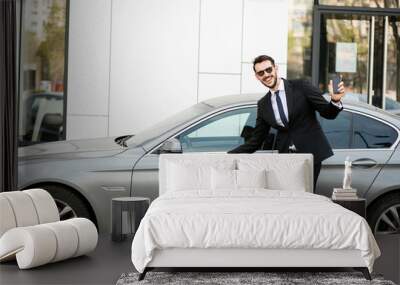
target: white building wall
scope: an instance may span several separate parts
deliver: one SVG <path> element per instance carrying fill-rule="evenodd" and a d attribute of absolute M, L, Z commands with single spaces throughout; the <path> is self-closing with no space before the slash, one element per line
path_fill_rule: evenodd
<path fill-rule="evenodd" d="M 288 27 L 288 0 L 246 0 L 244 8 L 244 23 L 243 44 L 242 67 L 242 93 L 265 92 L 265 88 L 260 83 L 255 80 L 254 73 L 252 67 L 252 61 L 254 57 L 260 54 L 266 54 L 272 56 L 280 69 L 280 75 L 286 78 L 287 49 Z"/>
<path fill-rule="evenodd" d="M 109 135 L 129 134 L 140 131 L 176 112 L 185 108 L 195 103 L 197 99 L 199 28 L 199 0 L 113 0 L 113 14 L 112 32 L 110 106 L 109 129 Z"/>
<path fill-rule="evenodd" d="M 255 80 L 251 62 L 258 54 L 268 54 L 275 58 L 282 76 L 286 76 L 288 12 L 288 0 L 103 0 L 71 0 L 69 36 L 67 139 L 136 133 L 169 116 L 195 103 L 215 96 L 266 91 L 264 87 Z"/>
<path fill-rule="evenodd" d="M 99 137 L 108 135 L 108 123 L 109 117 L 108 110 L 109 106 L 110 42 L 111 12 L 111 2 L 108 0 L 70 0 L 70 6 L 68 60 L 67 106 L 67 139 Z"/>

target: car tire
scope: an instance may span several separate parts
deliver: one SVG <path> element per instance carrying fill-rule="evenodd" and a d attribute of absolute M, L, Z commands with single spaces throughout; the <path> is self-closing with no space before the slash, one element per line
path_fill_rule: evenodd
<path fill-rule="evenodd" d="M 400 234 L 400 221 L 398 217 L 400 216 L 400 192 L 396 192 L 390 193 L 384 196 L 378 200 L 374 202 L 368 210 L 368 221 L 371 228 L 374 234 Z M 389 225 L 390 222 L 393 225 Z"/>
<path fill-rule="evenodd" d="M 83 199 L 76 193 L 72 190 L 66 187 L 58 185 L 45 185 L 40 188 L 42 188 L 49 192 L 55 201 L 60 214 L 60 220 L 64 220 L 76 217 L 82 217 L 87 218 L 91 220 L 95 223 L 90 210 Z"/>

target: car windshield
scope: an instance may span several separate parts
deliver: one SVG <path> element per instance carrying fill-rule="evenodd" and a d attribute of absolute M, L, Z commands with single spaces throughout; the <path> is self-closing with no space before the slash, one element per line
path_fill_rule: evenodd
<path fill-rule="evenodd" d="M 147 142 L 164 134 L 174 128 L 180 125 L 190 121 L 200 116 L 209 112 L 213 108 L 205 103 L 198 103 L 162 121 L 136 134 L 127 141 L 127 145 L 141 145 Z"/>

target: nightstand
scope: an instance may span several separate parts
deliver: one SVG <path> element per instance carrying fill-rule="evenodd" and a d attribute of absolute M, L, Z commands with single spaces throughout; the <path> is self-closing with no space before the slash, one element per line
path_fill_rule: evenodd
<path fill-rule="evenodd" d="M 116 198 L 113 198 L 111 203 L 112 213 L 112 241 L 122 241 L 126 238 L 128 234 L 135 234 L 138 227 L 148 208 L 150 204 L 150 199 L 145 197 L 120 197 Z"/>
<path fill-rule="evenodd" d="M 334 200 L 332 199 L 333 202 L 338 204 L 360 215 L 361 217 L 366 218 L 366 199 L 362 198 L 356 198 L 358 199 L 346 200 Z"/>

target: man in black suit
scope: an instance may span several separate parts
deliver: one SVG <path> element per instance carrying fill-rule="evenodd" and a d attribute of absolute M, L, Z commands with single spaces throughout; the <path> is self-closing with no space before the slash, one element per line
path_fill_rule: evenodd
<path fill-rule="evenodd" d="M 280 153 L 312 153 L 314 158 L 314 189 L 318 178 L 321 166 L 321 162 L 334 154 L 328 142 L 316 117 L 316 110 L 323 117 L 327 119 L 335 119 L 336 117 L 343 108 L 340 100 L 344 95 L 344 84 L 340 81 L 338 94 L 333 94 L 331 81 L 329 87 L 331 100 L 329 102 L 325 100 L 320 90 L 307 81 L 303 80 L 288 80 L 278 77 L 278 66 L 275 65 L 274 59 L 266 55 L 256 57 L 253 63 L 253 68 L 257 79 L 265 86 L 269 88 L 269 92 L 262 98 L 258 102 L 256 125 L 251 137 L 243 144 L 227 153 L 252 153 L 259 149 L 268 136 L 271 127 L 275 128 L 277 132 L 275 147 Z"/>

